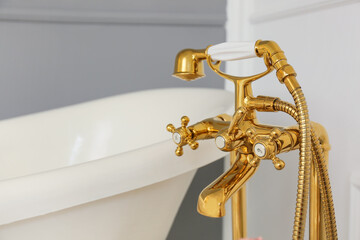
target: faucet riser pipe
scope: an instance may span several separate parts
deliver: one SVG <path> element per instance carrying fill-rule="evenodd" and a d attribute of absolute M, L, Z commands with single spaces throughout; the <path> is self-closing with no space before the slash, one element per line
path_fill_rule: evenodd
<path fill-rule="evenodd" d="M 246 185 L 244 185 L 239 191 L 235 193 L 231 200 L 232 216 L 232 232 L 233 240 L 236 240 L 247 237 L 247 215 L 246 208 L 247 210 L 246 193 Z M 245 99 L 247 94 L 252 96 L 252 90 L 251 85 L 243 86 L 240 81 L 234 81 L 235 89 L 235 111 L 240 107 L 245 107 Z M 232 151 L 230 155 L 230 165 L 234 164 L 236 160 L 236 151 Z M 248 114 L 251 118 L 257 118 L 254 111 Z"/>
<path fill-rule="evenodd" d="M 233 240 L 238 240 L 244 238 L 246 238 L 247 234 L 247 222 L 246 215 L 247 217 L 246 204 L 246 186 L 243 186 L 238 192 L 234 194 L 231 201 L 232 207 L 232 208 L 236 207 L 232 211 L 232 222 L 233 236 Z"/>

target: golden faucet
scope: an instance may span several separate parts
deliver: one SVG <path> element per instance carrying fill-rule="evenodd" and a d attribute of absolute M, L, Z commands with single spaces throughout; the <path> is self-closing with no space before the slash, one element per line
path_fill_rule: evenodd
<path fill-rule="evenodd" d="M 254 175 L 262 160 L 271 160 L 277 170 L 285 168 L 285 162 L 276 156 L 280 153 L 298 149 L 300 153 L 296 205 L 292 239 L 303 239 L 309 198 L 310 202 L 309 220 L 310 230 L 309 239 L 313 240 L 322 239 L 337 239 L 337 231 L 333 201 L 327 167 L 328 155 L 330 148 L 326 131 L 319 123 L 310 122 L 305 97 L 297 80 L 295 70 L 288 63 L 284 53 L 274 41 L 266 41 L 258 40 L 255 44 L 253 51 L 259 57 L 263 58 L 267 70 L 254 76 L 243 77 L 228 75 L 220 70 L 221 60 L 214 60 L 209 52 L 211 46 L 201 50 L 187 49 L 180 51 L 176 58 L 174 76 L 189 81 L 205 76 L 202 62 L 206 61 L 210 68 L 220 76 L 233 82 L 235 86 L 235 113 L 231 116 L 224 114 L 188 126 L 189 118 L 184 115 L 181 119 L 182 127 L 176 128 L 170 123 L 166 129 L 172 133 L 174 142 L 178 145 L 175 152 L 180 157 L 183 153 L 183 147 L 188 144 L 194 151 L 199 145 L 197 140 L 210 139 L 215 139 L 216 145 L 220 150 L 230 152 L 231 167 L 201 192 L 198 201 L 198 212 L 208 217 L 221 217 L 225 215 L 225 202 L 232 197 L 233 240 L 238 240 L 246 237 L 246 190 L 245 183 Z M 275 97 L 261 96 L 253 97 L 251 83 L 256 80 L 268 74 L 275 69 L 278 80 L 285 85 L 294 99 L 295 105 L 283 101 Z M 282 111 L 293 117 L 297 122 L 297 126 L 285 127 L 270 126 L 258 123 L 255 111 L 263 111 L 267 112 Z"/>

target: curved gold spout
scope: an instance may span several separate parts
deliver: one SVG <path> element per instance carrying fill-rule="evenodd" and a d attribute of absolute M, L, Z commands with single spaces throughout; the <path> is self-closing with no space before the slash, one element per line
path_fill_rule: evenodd
<path fill-rule="evenodd" d="M 229 170 L 216 179 L 216 180 L 204 189 L 199 196 L 197 208 L 198 212 L 203 215 L 210 217 L 221 217 L 225 215 L 225 204 L 228 199 L 244 185 L 247 181 L 257 170 L 258 166 L 252 166 L 247 162 L 252 159 L 252 155 L 241 154 L 236 161 Z"/>

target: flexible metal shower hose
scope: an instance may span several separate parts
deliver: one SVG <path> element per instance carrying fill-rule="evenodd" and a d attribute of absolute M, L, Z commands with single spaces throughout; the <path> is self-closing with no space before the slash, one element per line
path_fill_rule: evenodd
<path fill-rule="evenodd" d="M 297 88 L 290 94 L 292 94 L 296 107 L 298 114 L 298 118 L 300 137 L 300 155 L 299 164 L 298 181 L 295 214 L 293 230 L 293 234 L 292 238 L 295 240 L 302 240 L 304 237 L 305 228 L 308 203 L 309 192 L 310 174 L 311 160 L 312 156 L 311 147 L 310 124 L 306 102 L 301 88 Z"/>
<path fill-rule="evenodd" d="M 316 172 L 320 180 L 320 184 L 321 200 L 323 204 L 324 208 L 324 218 L 326 234 L 327 239 L 335 240 L 338 239 L 334 207 L 330 182 L 323 149 L 320 145 L 318 138 L 315 133 L 314 129 L 311 128 L 312 152 L 314 157 L 313 161 L 315 166 Z M 299 115 L 297 111 L 296 107 L 289 103 L 277 99 L 274 103 L 274 110 L 284 112 L 292 116 L 296 121 L 300 123 Z"/>

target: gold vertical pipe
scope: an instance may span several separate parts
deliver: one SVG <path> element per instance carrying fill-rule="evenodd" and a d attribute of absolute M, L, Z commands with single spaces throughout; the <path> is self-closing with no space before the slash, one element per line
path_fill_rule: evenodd
<path fill-rule="evenodd" d="M 320 238 L 321 240 L 325 240 L 327 238 L 324 218 L 322 214 L 321 216 L 320 227 Z M 329 149 L 325 149 L 324 152 L 324 157 L 325 161 L 323 162 L 325 163 L 325 167 L 328 171 L 329 152 Z M 321 200 L 322 202 L 321 198 L 319 199 L 320 203 L 318 204 L 322 205 Z M 336 223 L 333 223 L 335 226 L 336 227 Z M 335 236 L 336 238 L 334 239 L 337 239 L 337 235 Z M 322 209 L 319 210 L 322 212 Z M 328 142 L 327 143 L 328 145 Z"/>
<path fill-rule="evenodd" d="M 309 221 L 310 225 L 309 238 L 311 240 L 325 240 L 326 238 L 325 219 L 322 213 L 321 192 L 320 185 L 320 181 L 318 173 L 316 172 L 316 168 L 314 162 L 312 162 L 311 170 L 310 189 L 310 212 Z M 328 152 L 326 149 L 324 152 L 325 163 L 325 167 L 328 168 Z M 315 153 L 312 157 L 316 157 Z"/>
<path fill-rule="evenodd" d="M 246 210 L 246 186 L 243 186 L 240 190 L 233 195 L 231 203 L 232 203 L 232 222 L 233 236 L 233 240 L 238 240 L 242 238 L 246 238 L 247 234 Z"/>
<path fill-rule="evenodd" d="M 321 220 L 322 222 L 321 213 L 321 208 L 320 191 L 317 173 L 316 174 L 315 166 L 314 162 L 312 162 L 311 167 L 310 189 L 310 199 L 309 226 L 310 226 L 309 231 L 309 239 L 312 240 L 320 240 L 321 227 Z M 314 154 L 313 157 L 315 157 Z"/>
<path fill-rule="evenodd" d="M 233 240 L 238 240 L 242 238 L 246 238 L 247 234 L 247 227 L 246 204 L 246 186 L 244 185 L 240 190 L 233 195 L 231 203 L 232 209 L 232 224 Z M 234 81 L 235 85 L 235 111 L 243 105 L 242 98 L 244 94 L 240 81 Z M 236 160 L 236 151 L 232 151 L 230 154 L 230 164 L 232 165 Z"/>

